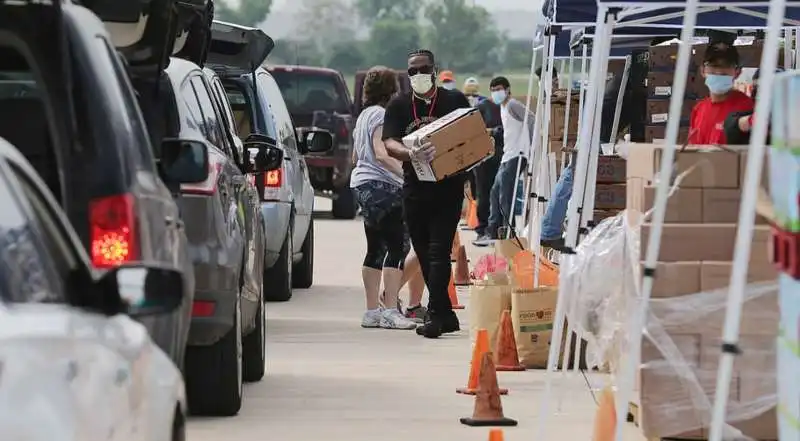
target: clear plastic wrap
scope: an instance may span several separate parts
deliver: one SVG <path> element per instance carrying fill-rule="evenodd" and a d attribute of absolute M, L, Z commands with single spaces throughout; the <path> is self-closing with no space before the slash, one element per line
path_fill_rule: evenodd
<path fill-rule="evenodd" d="M 727 289 L 662 299 L 651 299 L 641 349 L 642 424 L 647 437 L 668 437 L 689 434 L 700 437 L 697 431 L 708 427 L 710 422 L 722 333 L 727 303 Z M 620 372 L 620 361 L 629 358 L 631 339 L 628 332 L 631 320 L 639 309 L 641 294 L 641 265 L 639 228 L 646 215 L 627 210 L 614 217 L 603 220 L 578 246 L 575 253 L 561 262 L 561 287 L 569 305 L 568 318 L 582 333 L 589 343 L 589 361 L 596 366 L 609 365 L 612 372 Z M 774 415 L 765 415 L 764 425 L 758 418 L 776 406 L 776 341 L 778 317 L 776 282 L 749 285 L 746 290 L 740 343 L 743 353 L 736 359 L 733 391 L 729 400 L 727 421 L 734 424 L 726 427 L 725 439 L 748 439 L 747 434 L 769 432 L 774 426 Z M 736 423 L 755 419 L 743 424 Z"/>

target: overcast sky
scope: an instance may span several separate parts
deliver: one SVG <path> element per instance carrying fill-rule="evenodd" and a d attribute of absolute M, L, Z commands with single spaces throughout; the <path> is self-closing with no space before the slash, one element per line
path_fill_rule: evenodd
<path fill-rule="evenodd" d="M 477 5 L 480 5 L 488 9 L 512 9 L 535 10 L 540 7 L 540 0 L 474 0 Z M 282 8 L 290 2 L 296 2 L 296 0 L 273 0 L 273 4 L 275 8 Z"/>

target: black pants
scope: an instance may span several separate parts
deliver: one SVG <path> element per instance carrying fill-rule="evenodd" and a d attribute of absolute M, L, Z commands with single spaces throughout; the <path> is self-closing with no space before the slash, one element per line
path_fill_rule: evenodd
<path fill-rule="evenodd" d="M 452 313 L 452 306 L 448 293 L 448 287 L 451 275 L 451 250 L 458 223 L 463 202 L 463 181 L 456 178 L 452 181 L 425 185 L 416 188 L 408 189 L 404 201 L 405 218 L 413 247 L 419 259 L 424 279 L 429 292 L 429 301 L 428 308 L 431 315 L 441 317 Z"/>
<path fill-rule="evenodd" d="M 364 267 L 380 270 L 384 268 L 391 268 L 402 269 L 407 251 L 405 244 L 405 225 L 403 224 L 402 207 L 398 206 L 388 212 L 374 225 L 369 225 L 365 223 L 364 228 L 367 241 L 367 251 L 363 263 Z"/>
<path fill-rule="evenodd" d="M 493 157 L 482 164 L 475 169 L 476 183 L 477 189 L 474 197 L 477 198 L 477 211 L 478 225 L 475 232 L 479 235 L 485 234 L 488 223 L 490 211 L 490 195 L 492 186 L 500 164 L 500 157 Z"/>

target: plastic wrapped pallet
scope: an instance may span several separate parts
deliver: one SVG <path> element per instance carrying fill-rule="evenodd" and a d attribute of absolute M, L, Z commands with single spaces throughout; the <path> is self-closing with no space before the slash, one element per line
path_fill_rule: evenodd
<path fill-rule="evenodd" d="M 628 329 L 641 301 L 639 228 L 644 217 L 638 213 L 628 211 L 602 221 L 577 248 L 576 254 L 561 264 L 561 285 L 568 303 L 575 299 L 568 318 L 580 328 L 591 346 L 589 356 L 594 365 L 610 364 L 612 372 L 619 372 L 620 360 L 629 356 L 632 339 L 641 339 L 641 424 L 647 438 L 670 437 L 704 439 L 710 421 L 721 336 L 727 298 L 727 289 L 662 299 L 651 299 L 644 335 L 629 336 Z M 775 342 L 778 318 L 776 284 L 750 284 L 745 295 L 741 345 L 745 351 L 736 360 L 733 392 L 729 405 L 725 439 L 777 439 L 776 428 Z"/>

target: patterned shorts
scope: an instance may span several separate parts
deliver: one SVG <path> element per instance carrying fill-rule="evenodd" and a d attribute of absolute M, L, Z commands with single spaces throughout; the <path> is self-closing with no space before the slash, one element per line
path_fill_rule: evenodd
<path fill-rule="evenodd" d="M 357 201 L 361 209 L 361 214 L 366 225 L 370 227 L 374 227 L 378 225 L 383 218 L 388 214 L 399 209 L 402 210 L 402 188 L 398 186 L 379 181 L 368 181 L 354 188 Z"/>

